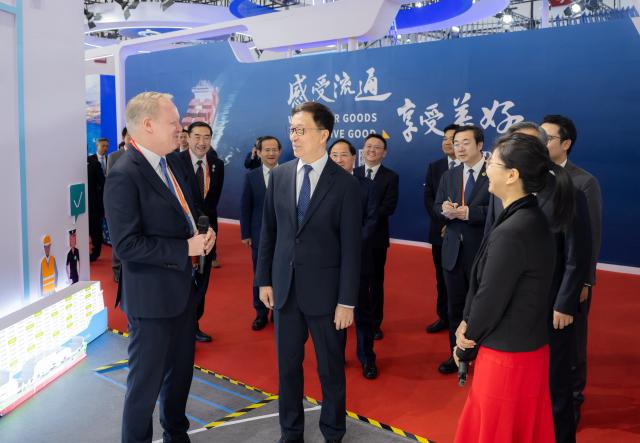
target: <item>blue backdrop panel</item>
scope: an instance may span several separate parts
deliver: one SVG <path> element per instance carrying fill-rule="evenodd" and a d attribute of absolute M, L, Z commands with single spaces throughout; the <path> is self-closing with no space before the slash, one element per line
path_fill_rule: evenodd
<path fill-rule="evenodd" d="M 485 128 L 487 148 L 511 124 L 522 119 L 538 121 L 547 113 L 562 113 L 574 119 L 580 133 L 570 159 L 599 177 L 604 197 L 602 262 L 640 267 L 640 232 L 634 227 L 640 219 L 640 208 L 634 202 L 633 174 L 640 161 L 630 118 L 638 114 L 640 99 L 640 37 L 630 19 L 612 22 L 429 43 L 250 64 L 237 63 L 227 44 L 212 44 L 130 57 L 126 63 L 126 97 L 148 90 L 172 92 L 181 115 L 190 111 L 215 110 L 213 146 L 228 165 L 219 213 L 222 217 L 238 218 L 240 194 L 244 175 L 243 160 L 258 135 L 272 134 L 283 140 L 285 160 L 293 157 L 286 133 L 291 106 L 306 99 L 322 101 L 332 108 L 339 119 L 333 135 L 349 138 L 359 147 L 369 131 L 386 132 L 390 137 L 386 164 L 400 174 L 400 202 L 391 226 L 394 238 L 426 241 L 428 222 L 422 202 L 423 184 L 427 164 L 441 157 L 439 130 L 453 121 L 478 124 Z"/>
<path fill-rule="evenodd" d="M 119 140 L 117 130 L 116 114 L 115 91 L 115 76 L 111 75 L 100 75 L 100 93 L 101 127 L 101 137 L 109 139 L 109 151 L 112 152 L 117 150 Z"/>

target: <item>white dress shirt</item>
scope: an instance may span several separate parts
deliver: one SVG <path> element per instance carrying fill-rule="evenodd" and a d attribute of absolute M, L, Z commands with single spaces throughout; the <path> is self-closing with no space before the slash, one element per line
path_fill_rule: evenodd
<path fill-rule="evenodd" d="M 269 178 L 271 171 L 268 167 L 263 164 L 261 167 L 262 167 L 263 177 L 266 189 L 268 186 Z M 278 166 L 277 163 L 274 167 L 274 168 Z"/>
<path fill-rule="evenodd" d="M 328 156 L 326 152 L 321 158 L 310 164 L 313 169 L 309 172 L 310 188 L 310 197 L 312 197 L 322 172 L 328 161 Z M 305 164 L 302 160 L 298 160 L 296 180 L 296 202 L 298 201 L 305 172 L 303 167 Z M 355 307 L 338 303 L 338 306 L 352 309 Z"/>
<path fill-rule="evenodd" d="M 190 149 L 189 151 L 190 157 L 194 171 L 194 173 L 197 172 L 198 167 L 197 162 L 201 160 L 202 160 L 202 164 L 203 172 L 204 174 L 208 165 L 206 155 L 203 156 L 203 158 L 198 158 Z"/>
<path fill-rule="evenodd" d="M 160 178 L 163 183 L 170 189 L 170 185 L 166 183 L 162 169 L 160 165 L 160 161 L 162 157 L 157 154 L 138 144 L 137 146 L 142 154 Z M 189 208 L 187 214 L 193 230 L 197 231 L 196 226 L 195 220 Z M 172 174 L 171 169 L 167 162 L 167 167 L 168 173 Z"/>
<path fill-rule="evenodd" d="M 321 174 L 328 160 L 328 156 L 326 152 L 321 158 L 310 164 L 313 169 L 309 172 L 310 188 L 310 198 L 312 197 L 318 182 Z M 301 188 L 305 173 L 303 167 L 305 164 L 302 160 L 298 160 L 297 168 L 296 185 L 296 202 L 298 202 L 299 197 Z"/>
<path fill-rule="evenodd" d="M 365 161 L 364 170 L 364 177 L 367 178 L 368 170 L 371 169 L 372 171 L 371 176 L 371 180 L 374 180 L 377 173 L 381 165 L 381 163 L 377 164 L 379 165 L 371 166 L 367 165 Z"/>

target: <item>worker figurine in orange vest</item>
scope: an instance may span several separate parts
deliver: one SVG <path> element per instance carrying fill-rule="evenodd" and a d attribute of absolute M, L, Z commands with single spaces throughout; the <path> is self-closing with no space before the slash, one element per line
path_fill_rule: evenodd
<path fill-rule="evenodd" d="M 45 255 L 41 260 L 40 269 L 40 287 L 42 296 L 46 296 L 55 292 L 58 276 L 57 268 L 55 258 L 54 256 L 50 255 L 51 245 L 51 238 L 48 234 L 43 237 L 43 244 Z"/>

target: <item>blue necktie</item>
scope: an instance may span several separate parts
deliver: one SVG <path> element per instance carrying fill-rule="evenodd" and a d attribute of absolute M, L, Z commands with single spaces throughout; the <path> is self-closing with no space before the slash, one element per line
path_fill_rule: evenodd
<path fill-rule="evenodd" d="M 448 168 L 449 170 L 453 169 L 455 165 L 455 161 L 451 160 L 449 163 L 449 168 Z"/>
<path fill-rule="evenodd" d="M 464 195 L 465 205 L 467 205 L 468 206 L 471 194 L 473 190 L 475 184 L 474 171 L 473 169 L 469 169 L 468 172 L 469 173 L 469 177 L 465 186 L 464 191 Z"/>
<path fill-rule="evenodd" d="M 368 168 L 367 171 L 366 178 L 370 180 L 373 180 L 372 176 L 373 170 L 370 168 Z"/>
<path fill-rule="evenodd" d="M 311 197 L 311 188 L 309 174 L 312 169 L 313 169 L 311 165 L 304 165 L 304 175 L 302 183 L 298 200 L 297 211 L 298 226 L 301 226 L 304 219 L 305 214 L 309 206 L 310 201 Z"/>
<path fill-rule="evenodd" d="M 166 159 L 163 156 L 160 160 L 160 165 L 163 175 L 165 183 L 174 196 L 179 200 L 177 193 L 172 181 L 169 176 L 167 169 Z M 188 215 L 183 211 L 188 225 L 192 233 L 195 232 L 190 219 Z M 179 202 L 181 206 L 183 205 Z"/>

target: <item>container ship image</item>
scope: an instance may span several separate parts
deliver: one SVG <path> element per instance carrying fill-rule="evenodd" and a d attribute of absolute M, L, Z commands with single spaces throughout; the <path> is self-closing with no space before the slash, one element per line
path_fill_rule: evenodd
<path fill-rule="evenodd" d="M 192 89 L 193 97 L 190 101 L 186 112 L 181 122 L 183 127 L 187 127 L 192 123 L 198 121 L 208 123 L 212 128 L 214 122 L 219 103 L 219 89 L 206 80 L 200 80 Z"/>

